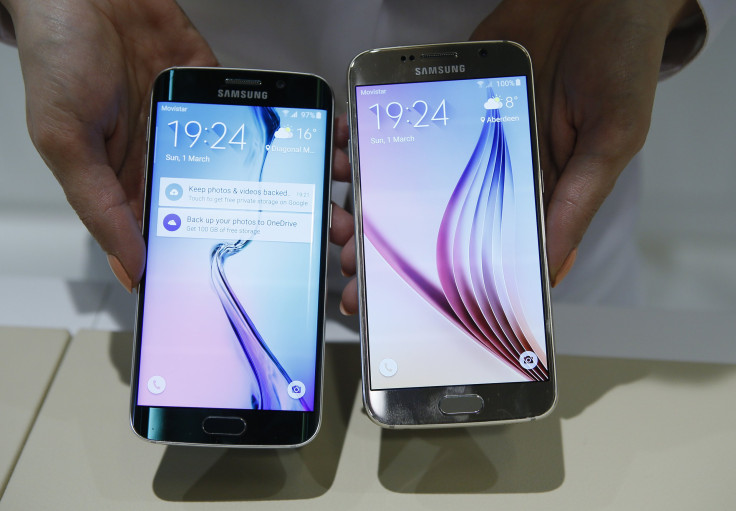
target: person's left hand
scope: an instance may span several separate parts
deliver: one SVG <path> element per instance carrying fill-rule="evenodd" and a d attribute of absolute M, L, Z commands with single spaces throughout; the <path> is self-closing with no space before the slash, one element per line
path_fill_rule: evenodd
<path fill-rule="evenodd" d="M 541 166 L 544 171 L 548 262 L 553 286 L 561 281 L 573 265 L 579 244 L 594 215 L 612 189 L 619 174 L 643 145 L 648 130 L 665 40 L 670 31 L 679 19 L 699 8 L 693 0 L 590 0 L 584 3 L 573 0 L 505 0 L 478 26 L 471 37 L 476 40 L 513 40 L 525 46 L 532 56 L 535 74 Z M 335 207 L 331 240 L 344 247 L 341 254 L 342 272 L 349 276 L 355 273 L 355 245 L 352 216 L 341 208 Z M 354 314 L 358 309 L 357 283 L 352 278 L 342 292 L 341 311 Z M 333 168 L 335 180 L 349 180 L 350 170 L 346 155 L 338 150 Z M 343 149 L 347 144 L 347 126 L 343 117 L 336 126 L 336 146 Z"/>
<path fill-rule="evenodd" d="M 643 145 L 649 128 L 655 92 L 666 38 L 678 21 L 700 9 L 694 0 L 541 0 L 505 0 L 478 26 L 472 36 L 474 40 L 511 40 L 521 44 L 531 53 L 534 69 L 541 166 L 544 172 L 548 263 L 552 285 L 558 284 L 573 266 L 579 244 L 592 219 L 613 188 L 620 173 Z"/>

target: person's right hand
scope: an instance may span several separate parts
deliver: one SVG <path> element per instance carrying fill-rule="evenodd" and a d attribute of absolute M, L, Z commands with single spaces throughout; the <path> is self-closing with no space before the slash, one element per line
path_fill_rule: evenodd
<path fill-rule="evenodd" d="M 129 291 L 138 284 L 144 268 L 145 247 L 141 232 L 146 127 L 152 81 L 161 70 L 174 66 L 215 66 L 218 62 L 208 45 L 174 0 L 1 0 L 12 15 L 25 85 L 28 129 L 33 143 L 62 186 L 69 202 L 105 252 L 115 275 Z"/>

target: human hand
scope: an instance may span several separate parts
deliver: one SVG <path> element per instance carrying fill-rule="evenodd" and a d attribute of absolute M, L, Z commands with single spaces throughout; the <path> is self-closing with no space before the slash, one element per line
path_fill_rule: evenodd
<path fill-rule="evenodd" d="M 577 253 L 577 247 L 597 210 L 613 188 L 619 174 L 643 145 L 649 128 L 654 97 L 666 37 L 677 22 L 699 8 L 694 0 L 590 0 L 581 2 L 574 0 L 505 0 L 473 31 L 472 40 L 507 39 L 521 44 L 531 53 L 535 74 L 535 85 L 541 165 L 544 173 L 548 262 L 552 284 L 557 285 L 572 267 Z"/>
<path fill-rule="evenodd" d="M 344 275 L 352 277 L 348 282 L 343 290 L 340 305 L 341 312 L 347 315 L 356 313 L 358 309 L 358 303 L 357 282 L 354 276 L 356 271 L 356 254 L 354 232 L 354 219 L 352 214 L 333 202 L 332 213 L 332 220 L 330 232 L 330 241 L 342 247 L 340 258 L 341 269 Z M 335 119 L 334 134 L 334 145 L 332 175 L 335 180 L 349 183 L 351 179 L 351 169 L 348 157 L 345 151 L 348 143 L 349 133 L 346 114 Z"/>
<path fill-rule="evenodd" d="M 144 184 L 145 135 L 151 84 L 159 71 L 172 66 L 213 66 L 218 63 L 208 45 L 173 0 L 1 0 L 12 16 L 25 85 L 28 129 L 33 143 L 61 185 L 68 200 L 90 232 L 108 255 L 111 269 L 129 292 L 140 280 L 145 264 L 145 247 L 141 232 Z"/>

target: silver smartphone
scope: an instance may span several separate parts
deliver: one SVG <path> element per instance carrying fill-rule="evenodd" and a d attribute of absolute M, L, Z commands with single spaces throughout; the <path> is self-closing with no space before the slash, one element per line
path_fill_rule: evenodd
<path fill-rule="evenodd" d="M 175 68 L 164 71 L 153 84 L 143 232 L 147 245 L 147 262 L 138 293 L 131 403 L 131 425 L 141 438 L 164 443 L 258 447 L 300 446 L 311 440 L 319 429 L 321 412 L 324 317 L 332 136 L 333 102 L 331 90 L 321 78 L 307 74 L 216 68 Z"/>
<path fill-rule="evenodd" d="M 552 319 L 546 256 L 541 172 L 539 167 L 531 60 L 525 48 L 510 41 L 444 44 L 371 50 L 357 56 L 349 67 L 349 118 L 353 169 L 363 372 L 363 395 L 368 414 L 378 424 L 389 427 L 416 427 L 530 420 L 550 413 L 556 401 Z"/>

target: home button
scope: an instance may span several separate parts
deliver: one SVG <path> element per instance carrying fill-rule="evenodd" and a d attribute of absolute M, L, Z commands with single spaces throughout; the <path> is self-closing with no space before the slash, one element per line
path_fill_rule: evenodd
<path fill-rule="evenodd" d="M 246 431 L 246 424 L 243 418 L 237 417 L 215 416 L 209 416 L 203 420 L 202 427 L 205 433 L 212 435 L 221 435 L 240 436 Z"/>
<path fill-rule="evenodd" d="M 466 394 L 464 395 L 449 395 L 445 396 L 440 400 L 438 405 L 441 412 L 446 415 L 469 414 L 475 414 L 481 411 L 484 403 L 482 398 L 476 394 Z"/>

